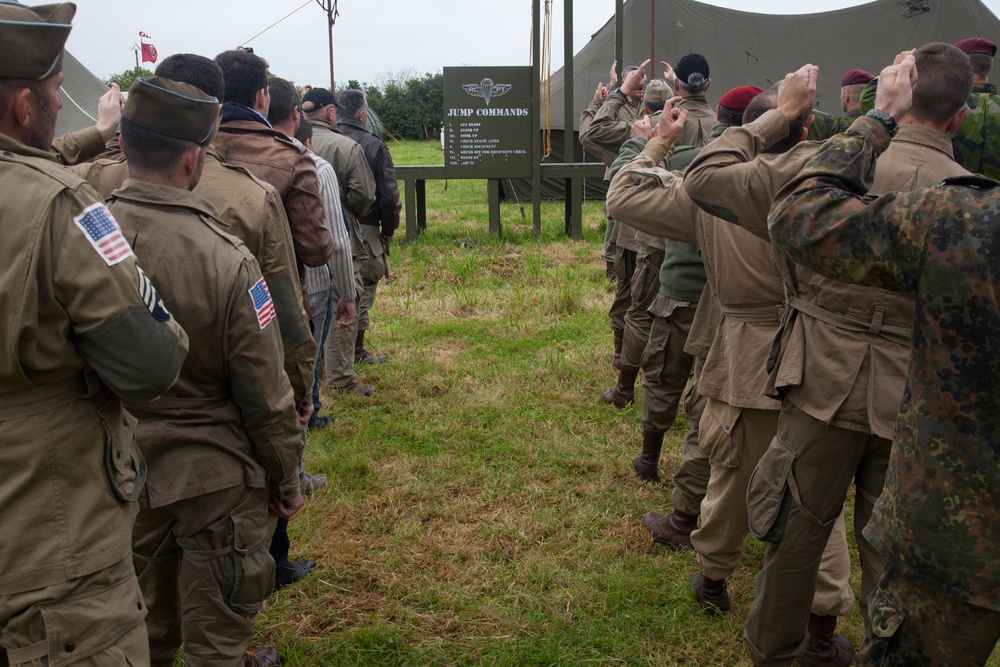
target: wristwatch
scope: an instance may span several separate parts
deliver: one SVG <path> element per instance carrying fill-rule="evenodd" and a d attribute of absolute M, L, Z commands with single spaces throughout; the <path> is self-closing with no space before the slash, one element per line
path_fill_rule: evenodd
<path fill-rule="evenodd" d="M 885 110 L 875 108 L 867 112 L 866 116 L 880 121 L 884 126 L 891 138 L 895 136 L 899 130 L 899 126 L 896 120 Z"/>
<path fill-rule="evenodd" d="M 628 100 L 628 97 L 621 88 L 619 85 L 613 92 L 618 94 L 622 99 L 627 100 Z"/>

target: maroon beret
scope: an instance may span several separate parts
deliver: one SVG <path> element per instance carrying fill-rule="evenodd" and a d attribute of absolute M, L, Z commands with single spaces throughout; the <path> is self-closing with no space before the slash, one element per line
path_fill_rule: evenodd
<path fill-rule="evenodd" d="M 977 54 L 987 55 L 991 57 L 995 56 L 997 49 L 997 45 L 993 42 L 984 38 L 976 37 L 963 39 L 953 45 L 968 55 Z"/>
<path fill-rule="evenodd" d="M 764 90 L 754 86 L 745 85 L 730 90 L 723 95 L 719 101 L 719 105 L 735 113 L 742 114 L 751 100 Z"/>
<path fill-rule="evenodd" d="M 873 74 L 867 71 L 859 69 L 852 69 L 845 74 L 841 80 L 841 87 L 852 85 L 866 85 L 872 81 L 875 77 Z"/>

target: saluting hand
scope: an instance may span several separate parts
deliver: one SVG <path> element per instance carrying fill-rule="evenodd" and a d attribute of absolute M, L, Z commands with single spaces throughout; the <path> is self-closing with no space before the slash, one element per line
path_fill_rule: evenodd
<path fill-rule="evenodd" d="M 645 69 L 649 64 L 651 60 L 647 59 L 640 65 L 638 69 L 629 72 L 622 84 L 621 89 L 624 94 L 628 95 L 633 92 L 640 90 L 644 87 L 647 78 Z"/>
<path fill-rule="evenodd" d="M 676 86 L 677 82 L 676 75 L 672 67 L 669 63 L 665 61 L 661 61 L 661 64 L 664 68 L 664 80 L 670 85 L 673 90 L 676 90 Z"/>
<path fill-rule="evenodd" d="M 649 139 L 652 134 L 652 128 L 649 115 L 644 117 L 633 122 L 630 132 L 630 136 L 633 138 L 638 137 Z"/>
<path fill-rule="evenodd" d="M 99 98 L 98 109 L 98 118 L 96 126 L 106 144 L 117 132 L 121 119 L 124 102 L 120 87 L 116 84 L 112 84 L 110 90 Z"/>
<path fill-rule="evenodd" d="M 819 68 L 808 63 L 796 71 L 786 75 L 779 88 L 777 107 L 789 122 L 811 110 L 814 102 Z"/>
<path fill-rule="evenodd" d="M 917 80 L 918 74 L 916 68 L 915 59 L 911 51 L 904 51 L 897 56 L 892 66 L 884 68 L 880 74 L 876 94 L 875 108 L 884 110 L 897 119 L 906 113 L 912 104 L 913 86 Z"/>
<path fill-rule="evenodd" d="M 675 104 L 679 103 L 683 98 L 676 96 L 667 101 L 660 116 L 659 121 L 652 131 L 652 136 L 657 137 L 672 146 L 683 129 L 688 115 L 688 110 L 680 110 L 673 108 Z"/>
<path fill-rule="evenodd" d="M 617 60 L 614 60 L 610 70 L 609 77 L 609 83 L 607 87 L 609 89 L 614 89 L 618 82 L 617 66 L 618 64 Z"/>

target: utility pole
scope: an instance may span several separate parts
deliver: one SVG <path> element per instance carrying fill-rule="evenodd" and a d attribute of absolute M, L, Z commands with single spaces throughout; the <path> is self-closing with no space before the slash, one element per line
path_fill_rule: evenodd
<path fill-rule="evenodd" d="M 334 53 L 333 30 L 336 18 L 339 14 L 337 7 L 337 0 L 316 0 L 327 14 L 328 21 L 329 43 L 330 75 L 330 89 L 332 92 L 335 88 L 334 57 Z"/>

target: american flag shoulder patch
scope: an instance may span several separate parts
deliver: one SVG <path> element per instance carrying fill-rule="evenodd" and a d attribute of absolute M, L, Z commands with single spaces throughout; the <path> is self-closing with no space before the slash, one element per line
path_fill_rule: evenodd
<path fill-rule="evenodd" d="M 252 299 L 260 328 L 263 329 L 275 318 L 275 310 L 271 296 L 265 280 L 262 278 L 250 288 L 249 293 Z"/>
<path fill-rule="evenodd" d="M 87 207 L 80 215 L 76 216 L 73 220 L 77 227 L 82 230 L 90 243 L 109 266 L 119 263 L 129 257 L 133 256 L 133 252 L 128 242 L 123 235 L 118 224 L 106 206 L 102 203 L 96 203 Z"/>

